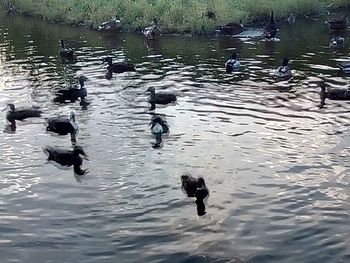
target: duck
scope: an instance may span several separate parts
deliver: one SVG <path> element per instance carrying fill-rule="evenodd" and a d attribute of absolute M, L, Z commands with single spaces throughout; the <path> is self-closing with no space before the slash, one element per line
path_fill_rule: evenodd
<path fill-rule="evenodd" d="M 320 103 L 319 108 L 323 108 L 324 107 L 326 98 L 330 99 L 331 100 L 350 100 L 350 90 L 348 89 L 336 89 L 326 90 L 326 85 L 323 81 L 322 83 L 320 83 L 321 92 L 320 93 Z"/>
<path fill-rule="evenodd" d="M 181 178 L 182 190 L 186 193 L 188 197 L 196 197 L 197 213 L 200 217 L 206 214 L 204 200 L 208 198 L 209 194 L 209 191 L 207 187 L 203 178 L 202 177 L 196 178 L 193 177 L 188 175 L 182 175 Z"/>
<path fill-rule="evenodd" d="M 149 92 L 150 94 L 150 98 L 149 96 L 148 102 L 152 104 L 161 104 L 165 105 L 171 103 L 176 102 L 177 98 L 175 94 L 173 93 L 167 92 L 163 92 L 155 93 L 155 88 L 153 87 L 149 87 L 146 92 Z"/>
<path fill-rule="evenodd" d="M 80 101 L 85 101 L 85 97 L 87 96 L 87 91 L 85 87 L 85 82 L 88 81 L 88 78 L 84 76 L 80 76 L 78 80 L 79 80 L 80 88 L 63 89 L 56 92 L 56 97 L 54 98 L 54 102 L 64 103 L 68 101 L 73 102 L 77 100 L 79 98 L 82 100 Z"/>
<path fill-rule="evenodd" d="M 78 132 L 78 126 L 76 122 L 75 121 L 75 116 L 74 112 L 70 112 L 70 118 L 58 117 L 49 118 L 47 121 L 48 126 L 47 126 L 46 130 L 52 132 L 56 133 L 60 135 L 64 135 L 71 134 L 71 140 L 72 142 L 76 142 L 76 136 Z"/>
<path fill-rule="evenodd" d="M 154 145 L 153 144 L 153 148 L 160 148 L 162 141 L 162 136 L 163 134 L 167 134 L 169 132 L 169 128 L 168 124 L 165 119 L 158 115 L 154 115 L 151 119 L 150 126 L 152 134 L 155 135 L 156 139 L 156 141 Z"/>
<path fill-rule="evenodd" d="M 83 163 L 83 158 L 79 155 L 82 155 L 85 159 L 89 160 L 87 155 L 81 146 L 75 146 L 74 145 L 73 150 L 64 150 L 56 148 L 51 146 L 47 146 L 44 150 L 44 152 L 48 157 L 47 161 L 53 161 L 63 166 L 67 166 L 68 167 L 73 166 L 74 172 L 79 175 L 83 175 L 86 174 L 87 170 L 82 170 L 81 167 Z"/>
<path fill-rule="evenodd" d="M 227 24 L 219 27 L 219 30 L 222 35 L 236 35 L 242 33 L 244 29 L 243 22 L 240 18 L 239 23 L 236 23 L 232 22 Z"/>
<path fill-rule="evenodd" d="M 124 62 L 112 63 L 112 57 L 107 57 L 103 59 L 103 63 L 107 62 L 108 64 L 107 71 L 111 73 L 122 73 L 132 71 L 136 71 L 135 69 L 135 65 L 133 64 L 128 63 Z"/>
<path fill-rule="evenodd" d="M 122 29 L 122 24 L 120 19 L 116 16 L 109 21 L 104 22 L 98 27 L 98 31 L 120 31 L 121 27 Z"/>
<path fill-rule="evenodd" d="M 337 65 L 344 74 L 350 74 L 350 62 L 341 62 L 337 64 Z"/>
<path fill-rule="evenodd" d="M 276 36 L 277 32 L 277 28 L 276 24 L 274 20 L 274 13 L 275 12 L 271 11 L 269 23 L 265 26 L 264 34 L 265 38 L 269 39 L 273 39 Z"/>
<path fill-rule="evenodd" d="M 9 104 L 8 104 L 4 110 L 8 110 L 6 114 L 6 120 L 10 123 L 10 127 L 12 131 L 16 131 L 16 120 L 22 121 L 28 118 L 30 118 L 41 117 L 42 111 L 38 108 L 33 107 L 29 108 L 24 108 L 16 109 L 15 105 L 11 103 Z"/>
<path fill-rule="evenodd" d="M 225 64 L 226 72 L 229 74 L 233 72 L 234 71 L 238 70 L 240 67 L 240 63 L 238 59 L 237 58 L 237 52 L 233 52 L 231 55 L 231 58 L 227 60 Z"/>
<path fill-rule="evenodd" d="M 340 49 L 345 47 L 345 38 L 338 36 L 334 37 L 333 37 L 329 45 L 330 48 L 335 49 Z"/>
<path fill-rule="evenodd" d="M 70 59 L 74 58 L 74 50 L 70 48 L 67 48 L 65 45 L 64 40 L 60 40 L 60 50 L 59 52 L 61 57 L 68 59 Z"/>
<path fill-rule="evenodd" d="M 158 38 L 160 36 L 161 32 L 160 28 L 158 26 L 158 22 L 156 18 L 154 20 L 153 18 L 152 24 L 148 27 L 147 27 L 143 30 L 142 31 L 143 35 L 149 40 L 154 40 Z"/>
<path fill-rule="evenodd" d="M 281 79 L 286 80 L 290 78 L 291 78 L 292 74 L 291 70 L 288 65 L 289 61 L 289 58 L 285 57 L 284 59 L 283 57 L 282 65 L 277 68 L 275 72 L 275 76 L 277 79 Z"/>
<path fill-rule="evenodd" d="M 296 20 L 296 18 L 294 14 L 292 13 L 291 13 L 287 16 L 286 21 L 290 24 L 294 24 Z"/>
<path fill-rule="evenodd" d="M 216 13 L 214 11 L 208 10 L 205 15 L 209 20 L 216 20 Z"/>
<path fill-rule="evenodd" d="M 347 29 L 348 22 L 347 20 L 347 16 L 345 15 L 343 15 L 340 19 L 326 20 L 326 22 L 329 26 L 331 30 L 338 31 Z"/>

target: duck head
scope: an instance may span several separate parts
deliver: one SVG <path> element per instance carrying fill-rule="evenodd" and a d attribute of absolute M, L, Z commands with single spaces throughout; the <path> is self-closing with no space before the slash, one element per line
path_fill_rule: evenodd
<path fill-rule="evenodd" d="M 288 67 L 289 59 L 289 58 L 285 57 L 284 59 L 283 57 L 282 66 L 286 67 L 287 65 Z"/>
<path fill-rule="evenodd" d="M 89 80 L 88 79 L 88 78 L 84 76 L 80 76 L 79 79 L 79 81 L 81 88 L 84 87 L 84 83 Z"/>
<path fill-rule="evenodd" d="M 199 178 L 198 179 L 197 184 L 197 188 L 205 188 L 206 187 L 204 179 L 201 177 Z"/>
<path fill-rule="evenodd" d="M 154 18 L 152 22 L 152 25 L 156 26 L 157 24 L 158 26 L 158 22 L 157 18 Z"/>
<path fill-rule="evenodd" d="M 189 180 L 189 176 L 187 175 L 182 175 L 181 177 L 181 181 L 182 185 L 185 185 L 183 184 Z"/>
<path fill-rule="evenodd" d="M 107 65 L 112 65 L 112 57 L 106 57 L 105 59 L 104 57 L 102 64 L 106 62 L 109 64 Z"/>
<path fill-rule="evenodd" d="M 83 155 L 81 156 L 85 157 L 84 159 L 88 160 L 88 156 L 85 152 L 81 146 L 74 146 L 73 150 L 73 154 L 76 156 Z"/>
<path fill-rule="evenodd" d="M 1 111 L 7 111 L 5 110 L 12 112 L 16 111 L 15 110 L 15 105 L 11 103 L 9 104 L 5 105 L 7 106 Z"/>
<path fill-rule="evenodd" d="M 149 87 L 146 92 L 148 92 L 152 94 L 155 94 L 155 88 L 153 87 Z"/>

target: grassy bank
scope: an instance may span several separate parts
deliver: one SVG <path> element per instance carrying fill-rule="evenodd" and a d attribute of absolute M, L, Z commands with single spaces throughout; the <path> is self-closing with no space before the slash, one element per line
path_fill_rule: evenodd
<path fill-rule="evenodd" d="M 277 18 L 287 15 L 290 11 L 296 14 L 304 14 L 324 11 L 327 8 L 335 8 L 343 6 L 350 6 L 350 0 L 39 0 L 0 0 L 1 4 L 6 7 L 10 6 L 14 6 L 26 14 L 36 15 L 46 20 L 60 23 L 81 24 L 96 26 L 100 23 L 109 19 L 113 16 L 119 16 L 128 31 L 136 30 L 149 24 L 152 18 L 156 17 L 160 22 L 161 26 L 171 32 L 187 31 L 196 32 L 209 31 L 220 25 L 241 19 L 244 21 L 250 21 L 255 19 L 264 18 L 269 14 L 270 10 L 274 10 Z M 207 11 L 211 11 L 215 12 L 216 18 L 215 20 L 210 19 L 205 15 Z"/>

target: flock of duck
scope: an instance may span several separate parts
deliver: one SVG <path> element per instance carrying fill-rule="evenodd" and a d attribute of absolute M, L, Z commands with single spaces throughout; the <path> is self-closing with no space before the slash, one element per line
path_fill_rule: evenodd
<path fill-rule="evenodd" d="M 55 162 L 63 166 L 73 166 L 74 172 L 78 175 L 85 175 L 88 171 L 81 168 L 83 164 L 83 158 L 88 159 L 87 155 L 81 146 L 77 145 L 77 141 L 78 125 L 77 125 L 74 112 L 71 112 L 69 118 L 60 116 L 46 119 L 46 130 L 60 135 L 70 135 L 73 149 L 71 150 L 65 150 L 50 146 L 43 149 L 49 160 Z M 209 196 L 209 191 L 203 178 L 197 178 L 187 175 L 182 175 L 181 180 L 182 188 L 188 197 L 196 197 L 197 214 L 200 216 L 206 214 L 204 202 Z M 77 88 L 62 89 L 56 92 L 55 97 L 53 101 L 59 103 L 70 103 L 79 100 L 82 107 L 85 108 L 90 104 L 86 99 L 88 93 L 84 84 L 89 79 L 84 76 L 80 76 L 78 80 L 81 87 Z M 6 119 L 8 123 L 7 130 L 16 131 L 16 121 L 22 121 L 28 118 L 41 117 L 42 111 L 38 108 L 34 107 L 17 109 L 14 104 L 7 104 L 7 110 Z M 151 132 L 155 137 L 154 148 L 160 148 L 163 142 L 162 135 L 169 133 L 169 125 L 163 116 L 155 114 L 151 117 L 150 128 Z M 175 94 L 170 92 L 156 92 L 155 87 L 149 87 L 146 91 L 150 94 L 148 100 L 151 105 L 151 110 L 154 110 L 156 104 L 168 104 L 176 102 L 177 98 Z M 334 100 L 350 100 L 350 91 L 345 89 L 332 89 L 327 91 L 325 83 L 323 81 L 320 85 L 321 89 L 320 97 L 321 101 L 319 107 L 322 108 L 325 104 L 326 98 Z M 108 63 L 106 77 L 108 80 L 115 74 L 131 71 L 135 71 L 135 65 L 123 62 L 113 63 L 112 57 L 105 57 L 102 63 Z M 287 80 L 292 76 L 292 72 L 288 65 L 289 58 L 284 58 L 281 65 L 275 70 L 275 78 L 280 79 Z M 269 22 L 264 29 L 264 37 L 267 39 L 273 39 L 277 34 L 278 30 L 274 18 L 272 11 Z M 229 73 L 239 70 L 240 66 L 237 53 L 233 52 L 230 58 L 226 61 L 225 66 L 226 72 Z M 74 50 L 66 46 L 64 40 L 60 40 L 60 47 L 59 54 L 65 60 L 69 60 L 76 59 Z M 243 27 L 242 23 L 238 24 L 231 23 L 219 28 L 222 34 L 236 34 L 243 31 Z M 160 35 L 160 30 L 155 19 L 150 27 L 146 28 L 143 33 L 147 39 L 154 40 Z M 340 20 L 326 21 L 332 30 L 343 30 L 347 29 L 347 20 L 344 15 Z M 99 29 L 102 30 L 108 30 L 120 27 L 120 21 L 110 21 L 102 24 Z M 330 48 L 339 48 L 344 45 L 345 39 L 338 37 L 331 39 Z M 350 73 L 350 63 L 339 63 L 340 69 L 345 73 Z"/>

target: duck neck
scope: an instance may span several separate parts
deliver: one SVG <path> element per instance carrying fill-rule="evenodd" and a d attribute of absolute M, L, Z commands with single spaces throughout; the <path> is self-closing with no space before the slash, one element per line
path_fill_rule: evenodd
<path fill-rule="evenodd" d="M 64 49 L 65 48 L 64 41 L 63 40 L 59 41 L 61 42 L 61 48 Z"/>
<path fill-rule="evenodd" d="M 84 85 L 84 81 L 83 80 L 79 80 L 81 90 L 82 88 L 83 90 Z"/>
<path fill-rule="evenodd" d="M 273 24 L 275 23 L 274 18 L 274 14 L 272 10 L 271 12 L 270 19 L 270 23 Z"/>
<path fill-rule="evenodd" d="M 319 107 L 322 108 L 323 108 L 323 107 L 325 104 L 325 99 L 327 98 L 327 94 L 326 89 L 323 85 L 321 88 L 320 97 L 320 103 Z"/>

